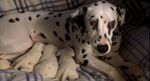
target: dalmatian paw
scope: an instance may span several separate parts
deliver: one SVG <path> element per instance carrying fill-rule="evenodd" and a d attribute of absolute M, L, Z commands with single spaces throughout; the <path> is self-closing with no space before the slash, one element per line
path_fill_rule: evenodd
<path fill-rule="evenodd" d="M 8 69 L 12 66 L 10 66 L 11 64 L 8 60 L 4 59 L 1 59 L 0 57 L 0 69 Z"/>
<path fill-rule="evenodd" d="M 44 47 L 43 54 L 41 57 L 41 58 L 38 64 L 35 66 L 34 71 L 34 72 L 38 72 L 39 73 L 45 78 L 55 78 L 58 68 L 59 68 L 56 56 L 56 53 L 58 49 L 56 46 L 50 44 L 48 45 L 47 45 Z"/>
<path fill-rule="evenodd" d="M 13 68 L 16 69 L 23 71 L 30 72 L 34 71 L 33 70 L 34 65 L 38 62 L 42 54 L 42 52 L 44 44 L 42 43 L 35 43 L 31 49 L 32 50 L 28 50 L 30 51 L 28 52 L 22 56 L 16 59 L 13 63 Z"/>
<path fill-rule="evenodd" d="M 62 80 L 60 81 L 65 81 L 67 79 L 72 80 L 70 81 L 77 79 L 79 76 L 77 72 L 77 68 L 80 66 L 77 64 L 76 64 L 73 58 L 74 54 L 73 50 L 70 48 L 66 48 L 64 49 L 63 49 L 58 52 L 60 55 L 60 60 L 59 61 L 60 67 L 57 73 L 56 78 L 57 79 Z"/>

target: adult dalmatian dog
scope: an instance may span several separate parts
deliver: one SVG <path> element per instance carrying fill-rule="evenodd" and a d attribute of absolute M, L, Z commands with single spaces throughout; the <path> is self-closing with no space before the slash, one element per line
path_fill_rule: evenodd
<path fill-rule="evenodd" d="M 10 14 L 7 16 L 2 17 L 0 20 L 0 32 L 4 32 L 1 34 L 0 41 L 1 41 L 0 50 L 1 58 L 9 58 L 16 57 L 15 53 L 19 53 L 21 54 L 29 49 L 33 44 L 33 42 L 41 41 L 40 42 L 52 44 L 59 48 L 60 49 L 68 48 L 68 47 L 72 48 L 75 54 L 74 58 L 76 63 L 85 66 L 95 69 L 100 72 L 106 73 L 107 74 L 112 77 L 113 81 L 125 81 L 125 80 L 117 70 L 112 66 L 96 58 L 96 56 L 101 56 L 117 51 L 119 46 L 119 42 L 118 44 L 114 43 L 117 41 L 112 41 L 114 35 L 119 35 L 115 32 L 118 31 L 117 27 L 122 25 L 124 22 L 125 14 L 125 10 L 115 6 L 108 2 L 103 1 L 99 1 L 99 2 L 91 4 L 87 6 L 82 7 L 75 11 L 69 11 L 52 13 L 46 12 L 28 12 L 20 14 Z M 15 62 L 14 66 L 17 70 L 18 69 L 22 68 L 23 62 L 21 59 L 19 61 Z M 27 57 L 33 57 L 29 54 L 23 59 L 28 59 Z M 21 42 L 19 41 L 23 41 L 23 43 L 21 44 L 17 44 Z M 14 53 L 14 55 L 10 55 L 10 53 Z M 69 14 L 72 13 L 71 15 Z M 119 38 L 120 40 L 120 35 Z M 18 40 L 15 39 L 20 39 Z"/>

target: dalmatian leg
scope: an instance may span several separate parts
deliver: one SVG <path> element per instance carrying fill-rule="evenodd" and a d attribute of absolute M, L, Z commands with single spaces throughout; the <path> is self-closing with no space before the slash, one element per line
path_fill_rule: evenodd
<path fill-rule="evenodd" d="M 80 49 L 78 49 L 78 54 L 77 52 L 76 59 L 77 63 L 79 63 L 84 66 L 94 69 L 100 72 L 102 72 L 109 76 L 115 81 L 125 81 L 125 80 L 121 74 L 120 74 L 116 68 L 109 64 L 103 61 L 98 59 L 94 56 L 93 51 L 91 45 L 84 45 L 83 47 L 82 45 Z"/>
<path fill-rule="evenodd" d="M 105 73 L 111 77 L 114 81 L 124 81 L 126 80 L 122 77 L 124 76 L 121 76 L 121 75 L 117 69 L 111 65 L 106 63 L 106 62 L 99 60 L 93 56 L 89 56 L 89 60 L 88 58 L 89 64 L 88 62 L 87 67 L 89 67 L 97 70 L 101 72 Z"/>
<path fill-rule="evenodd" d="M 43 52 L 43 54 L 38 64 L 35 66 L 34 71 L 34 72 L 38 72 L 39 73 L 45 78 L 55 78 L 58 68 L 59 67 L 57 62 L 56 53 L 58 49 L 57 47 L 51 44 L 49 44 L 45 46 Z"/>
<path fill-rule="evenodd" d="M 136 64 L 132 63 L 128 61 L 126 61 L 120 56 L 118 52 L 117 53 L 108 55 L 106 56 L 104 61 L 105 61 L 117 67 L 120 67 L 118 68 L 125 71 L 130 75 L 131 75 L 137 79 L 140 79 L 137 81 L 144 81 L 139 78 L 141 77 L 145 74 L 144 73 L 140 67 Z"/>
<path fill-rule="evenodd" d="M 70 48 L 66 48 L 59 51 L 60 56 L 60 60 L 59 61 L 60 67 L 57 73 L 56 78 L 56 79 L 60 79 L 61 81 L 65 81 L 67 78 L 72 81 L 73 80 L 77 79 L 79 76 L 77 70 L 77 69 L 79 66 L 80 65 L 76 64 L 73 58 L 74 55 L 74 51 Z"/>
<path fill-rule="evenodd" d="M 16 59 L 13 63 L 13 67 L 14 69 L 18 69 L 22 71 L 30 72 L 34 71 L 33 70 L 34 65 L 38 62 L 42 54 L 41 52 L 42 52 L 44 44 L 40 43 L 35 43 L 31 49 L 32 50 L 28 50 L 30 51 L 28 52 L 22 56 Z"/>
<path fill-rule="evenodd" d="M 11 63 L 6 59 L 1 59 L 0 57 L 0 69 L 9 69 L 11 67 Z"/>

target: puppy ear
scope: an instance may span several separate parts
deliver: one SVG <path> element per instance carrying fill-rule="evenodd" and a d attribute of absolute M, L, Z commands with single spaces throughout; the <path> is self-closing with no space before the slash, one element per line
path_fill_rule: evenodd
<path fill-rule="evenodd" d="M 121 26 L 125 23 L 125 13 L 126 13 L 125 9 L 118 7 L 116 9 L 118 16 L 118 25 Z"/>

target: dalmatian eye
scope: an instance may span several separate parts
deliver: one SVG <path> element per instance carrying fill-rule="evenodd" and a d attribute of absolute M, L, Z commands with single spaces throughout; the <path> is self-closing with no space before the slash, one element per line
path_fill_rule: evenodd
<path fill-rule="evenodd" d="M 95 20 L 90 20 L 90 22 L 89 22 L 91 26 L 96 27 L 97 23 L 97 21 Z"/>
<path fill-rule="evenodd" d="M 114 28 L 116 21 L 114 20 L 108 23 L 108 28 L 110 29 Z"/>

